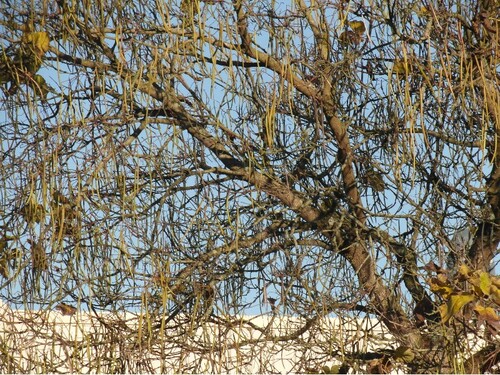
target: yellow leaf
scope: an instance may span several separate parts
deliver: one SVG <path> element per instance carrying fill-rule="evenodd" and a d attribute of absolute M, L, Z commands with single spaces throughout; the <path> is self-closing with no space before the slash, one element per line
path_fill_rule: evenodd
<path fill-rule="evenodd" d="M 490 276 L 488 272 L 482 271 L 481 272 L 475 271 L 469 279 L 469 281 L 472 285 L 474 287 L 474 291 L 480 296 L 490 296 L 490 290 L 492 285 L 492 281 Z"/>
<path fill-rule="evenodd" d="M 444 274 L 440 274 L 436 277 L 431 278 L 428 282 L 430 286 L 432 292 L 433 292 L 440 295 L 444 298 L 448 298 L 451 294 L 453 291 L 453 289 L 451 285 Z"/>
<path fill-rule="evenodd" d="M 415 355 L 411 348 L 403 346 L 401 346 L 396 349 L 393 355 L 393 358 L 398 361 L 404 362 L 405 363 L 409 363 L 414 360 L 415 356 Z"/>
<path fill-rule="evenodd" d="M 490 290 L 492 283 L 490 276 L 488 272 L 482 271 L 480 274 L 480 282 L 479 287 L 484 295 L 487 296 L 491 295 L 490 294 Z"/>
<path fill-rule="evenodd" d="M 30 224 L 36 223 L 40 223 L 44 219 L 45 215 L 45 210 L 43 206 L 37 202 L 35 197 L 32 195 L 30 195 L 25 204 L 21 209 L 21 213 L 25 220 Z"/>
<path fill-rule="evenodd" d="M 491 295 L 493 302 L 499 306 L 500 306 L 500 287 L 499 289 L 496 285 L 492 285 L 491 288 Z"/>
<path fill-rule="evenodd" d="M 425 16 L 425 17 L 430 15 L 431 13 L 430 9 L 428 7 L 424 6 L 423 6 L 419 8 L 417 12 L 417 15 L 421 16 Z"/>
<path fill-rule="evenodd" d="M 77 310 L 76 308 L 70 305 L 63 303 L 61 303 L 56 306 L 56 309 L 60 311 L 64 316 L 71 316 L 75 314 Z"/>
<path fill-rule="evenodd" d="M 453 317 L 461 310 L 463 306 L 475 299 L 474 295 L 467 293 L 462 294 L 455 294 L 451 295 L 447 302 L 439 307 L 439 309 L 441 316 L 442 322 L 445 323 L 447 322 Z"/>
<path fill-rule="evenodd" d="M 458 269 L 458 279 L 464 281 L 468 279 L 470 277 L 471 271 L 467 265 L 463 264 L 461 264 Z"/>
<path fill-rule="evenodd" d="M 492 307 L 486 307 L 479 305 L 475 305 L 474 309 L 481 319 L 490 322 L 496 322 L 500 321 L 500 318 Z"/>
<path fill-rule="evenodd" d="M 392 71 L 397 74 L 400 75 L 407 75 L 412 71 L 412 67 L 408 60 L 400 59 L 395 59 L 393 65 Z"/>
<path fill-rule="evenodd" d="M 360 35 L 364 33 L 366 30 L 366 28 L 364 22 L 360 21 L 352 21 L 348 23 L 352 30 L 353 30 L 358 34 Z"/>
<path fill-rule="evenodd" d="M 492 284 L 496 286 L 498 288 L 500 288 L 500 278 L 495 276 L 491 276 Z"/>
<path fill-rule="evenodd" d="M 49 49 L 50 38 L 46 32 L 33 32 L 24 36 L 24 41 L 32 44 L 32 45 L 37 53 L 42 54 L 46 53 Z"/>

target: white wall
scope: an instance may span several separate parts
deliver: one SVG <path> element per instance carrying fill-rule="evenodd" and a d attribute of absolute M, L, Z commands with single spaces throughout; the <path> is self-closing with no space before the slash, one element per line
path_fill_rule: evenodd
<path fill-rule="evenodd" d="M 221 373 L 304 372 L 307 368 L 320 370 L 321 366 L 341 363 L 342 353 L 372 351 L 378 348 L 395 348 L 387 331 L 378 321 L 353 319 L 349 322 L 338 319 L 327 319 L 317 324 L 291 342 L 286 340 L 280 341 L 279 337 L 296 334 L 305 324 L 304 320 L 289 318 L 274 318 L 270 315 L 242 317 L 228 329 L 216 324 L 204 324 L 199 327 L 190 327 L 188 316 L 185 323 L 175 326 L 179 321 L 169 323 L 169 327 L 161 331 L 151 329 L 154 320 L 146 315 L 128 314 L 123 315 L 102 314 L 98 316 L 78 312 L 72 316 L 63 316 L 59 311 L 38 311 L 12 310 L 4 304 L 0 308 L 0 340 L 2 372 L 107 372 L 174 372 Z M 274 340 L 263 340 L 272 336 Z"/>

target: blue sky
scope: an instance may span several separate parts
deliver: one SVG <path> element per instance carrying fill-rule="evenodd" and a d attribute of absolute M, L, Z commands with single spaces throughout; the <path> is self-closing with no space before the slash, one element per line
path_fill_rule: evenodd
<path fill-rule="evenodd" d="M 221 246 L 238 231 L 244 233 L 252 214 L 251 208 L 266 199 L 239 180 L 213 184 L 220 175 L 191 173 L 190 152 L 204 153 L 208 164 L 215 166 L 221 164 L 184 131 L 171 129 L 167 123 L 151 124 L 134 143 L 124 148 L 119 145 L 141 124 L 123 114 L 129 108 L 121 99 L 122 107 L 114 107 L 113 92 L 123 96 L 126 83 L 116 76 L 94 78 L 91 71 L 74 74 L 68 65 L 57 61 L 58 71 L 44 67 L 39 72 L 52 87 L 62 86 L 71 99 L 60 101 L 58 90 L 49 96 L 49 104 L 59 102 L 59 113 L 53 113 L 41 103 L 35 102 L 18 109 L 15 116 L 20 123 L 31 122 L 18 128 L 31 141 L 41 141 L 35 146 L 2 139 L 3 150 L 14 150 L 20 160 L 19 169 L 6 179 L 1 193 L 3 202 L 13 202 L 19 208 L 31 186 L 36 190 L 37 198 L 47 206 L 50 200 L 47 191 L 59 189 L 68 196 L 75 194 L 91 175 L 94 180 L 92 187 L 111 194 L 119 184 L 116 174 L 126 176 L 122 204 L 105 196 L 82 200 L 80 204 L 89 214 L 88 222 L 95 222 L 94 226 L 87 228 L 90 240 L 82 242 L 98 252 L 87 253 L 86 246 L 76 246 L 66 241 L 52 252 L 52 265 L 59 270 L 39 279 L 51 285 L 30 306 L 47 306 L 45 301 L 74 300 L 92 298 L 105 305 L 106 301 L 99 295 L 101 288 L 115 289 L 117 295 L 144 295 L 151 286 L 150 277 L 167 264 L 176 271 L 186 264 L 176 264 L 177 258 L 187 259 L 189 246 Z M 366 157 L 381 160 L 386 183 L 394 186 L 379 194 L 365 186 L 364 204 L 375 213 L 370 220 L 371 226 L 382 228 L 396 236 L 409 230 L 409 219 L 426 193 L 425 186 L 415 181 L 415 172 L 409 156 L 432 163 L 426 134 L 409 132 L 406 139 L 414 152 L 399 155 L 400 164 L 394 163 L 391 169 L 386 169 L 390 156 L 381 151 L 372 152 L 366 135 L 360 133 L 351 143 Z M 361 67 L 378 57 L 376 51 L 355 61 L 357 83 L 341 97 L 345 107 L 342 114 L 356 125 L 359 118 L 368 130 L 383 130 L 384 124 L 376 123 L 378 106 L 369 103 L 361 108 L 362 100 L 392 100 L 395 114 L 409 128 L 435 127 L 422 113 L 424 105 L 419 97 L 392 95 L 391 90 L 405 93 L 409 83 L 394 76 L 388 85 L 391 61 L 382 62 L 375 77 L 369 77 Z M 192 65 L 201 78 L 203 70 L 210 74 L 200 80 L 183 71 L 181 63 L 171 66 L 182 72 L 181 77 L 218 117 L 225 126 L 253 141 L 258 140 L 261 125 L 253 117 L 245 122 L 241 113 L 258 110 L 246 100 L 245 94 L 251 94 L 250 81 L 226 68 L 214 67 L 209 60 Z M 325 285 L 317 285 L 317 290 L 335 290 L 341 297 L 352 284 L 352 271 L 337 258 L 323 253 L 320 248 L 311 247 L 309 255 L 302 258 L 304 249 L 263 258 L 271 264 L 236 293 L 225 297 L 229 306 L 232 299 L 249 301 L 245 313 L 270 312 L 270 305 L 263 305 L 262 289 L 266 287 L 268 296 L 280 299 L 287 284 L 276 277 L 288 262 L 302 261 L 308 274 L 324 273 Z M 276 142 L 286 143 L 287 149 L 300 150 L 308 137 L 317 136 L 320 146 L 314 153 L 313 168 L 335 162 L 336 149 L 328 135 L 320 126 L 312 131 L 310 125 L 291 116 L 279 114 L 274 119 L 280 135 Z M 449 210 L 449 217 L 444 218 L 444 233 L 424 233 L 435 229 L 430 222 L 422 222 L 423 233 L 415 238 L 415 247 L 421 250 L 422 264 L 448 251 L 436 238 L 446 235 L 451 239 L 455 231 L 466 225 L 462 213 L 437 201 L 435 211 Z M 463 185 L 463 166 L 470 162 L 468 153 L 461 155 L 459 149 L 444 145 L 442 152 L 450 158 L 449 177 Z M 262 90 L 258 93 L 273 96 L 265 88 L 278 81 L 278 76 L 262 68 L 253 68 L 246 71 L 256 79 L 261 79 Z M 391 257 L 383 253 L 384 249 L 372 243 L 381 273 L 395 277 Z M 28 250 L 27 239 L 43 237 L 50 222 L 48 215 L 45 224 L 32 226 L 22 233 L 20 244 Z M 313 51 L 314 46 L 311 31 L 305 28 L 303 39 L 293 32 L 287 35 L 289 44 Z M 17 294 L 33 276 L 28 271 L 7 287 L 5 294 Z M 262 49 L 268 51 L 279 50 L 264 29 L 254 36 Z M 221 34 L 218 21 L 209 17 L 216 5 L 203 4 L 207 15 L 207 27 L 216 38 Z M 168 179 L 147 187 L 145 171 L 151 175 L 160 170 L 173 174 Z M 7 99 L 0 108 L 0 126 L 13 129 L 8 112 L 12 102 Z M 331 36 L 339 36 L 344 27 L 332 7 L 325 15 L 335 29 Z M 153 208 L 149 217 L 137 218 L 133 211 L 147 208 L 145 202 L 159 202 L 161 209 Z M 105 87 L 107 95 L 98 96 L 92 101 L 78 99 L 97 86 Z M 39 166 L 54 168 L 55 177 L 51 180 L 36 179 Z M 131 94 L 129 99 L 150 108 L 160 105 L 144 96 Z M 387 30 L 383 28 L 373 31 L 365 48 L 376 45 Z M 469 182 L 473 186 L 480 173 L 487 173 L 489 168 L 486 160 L 481 171 L 473 171 Z M 177 186 L 190 192 L 185 195 L 167 195 L 170 186 Z M 180 216 L 204 217 L 204 222 L 180 222 Z M 236 279 L 220 283 L 221 296 L 231 288 Z M 92 174 L 99 160 L 110 158 L 96 177 Z M 206 229 L 215 225 L 220 228 L 220 236 L 214 239 Z M 214 198 L 227 197 L 225 208 L 214 207 Z M 174 87 L 189 98 L 191 94 L 177 79 Z M 152 254 L 165 253 L 143 258 L 137 265 L 133 264 L 144 249 Z M 292 219 L 294 215 L 277 203 L 277 211 Z M 220 266 L 236 261 L 232 255 L 220 260 Z M 341 63 L 345 52 L 337 50 L 334 58 Z M 415 111 L 405 112 L 408 100 L 415 104 Z M 137 42 L 146 51 L 155 51 L 154 46 Z M 224 85 L 236 83 L 237 90 L 230 93 Z M 48 139 L 39 139 L 46 129 L 53 130 Z M 68 261 L 76 268 L 65 274 L 64 268 Z M 98 282 L 88 281 L 91 272 L 99 276 Z M 443 112 L 437 121 L 453 121 Z M 334 167 L 331 180 L 338 179 L 339 169 Z M 275 241 L 262 243 L 262 250 L 274 245 Z M 95 233 L 102 233 L 101 243 L 95 243 Z M 213 53 L 206 44 L 203 49 L 208 57 Z M 71 173 L 58 176 L 57 167 Z M 365 20 L 349 13 L 348 20 Z M 124 57 L 132 56 L 132 50 L 123 49 Z M 473 157 L 479 161 L 483 154 L 477 150 Z M 152 63 L 144 68 L 143 74 L 154 68 Z M 291 8 L 287 1 L 276 9 Z M 111 34 L 107 43 L 111 46 L 116 40 Z M 321 268 L 309 263 L 313 261 L 325 264 Z M 69 51 L 87 58 L 81 50 Z M 292 167 L 283 159 L 283 170 Z M 296 30 L 302 30 L 302 25 L 295 21 Z M 43 155 L 54 155 L 54 163 Z M 308 235 L 295 235 L 296 239 L 302 240 Z M 128 309 L 129 300 L 119 304 Z M 222 34 L 222 40 L 230 41 L 229 36 Z M 215 73 L 217 84 L 209 77 Z M 270 153 L 269 157 L 278 159 L 278 155 Z M 71 125 L 68 131 L 60 124 Z M 50 284 L 49 279 L 62 281 Z M 51 41 L 54 47 L 60 41 Z M 191 174 L 183 179 L 182 173 Z M 408 204 L 410 198 L 417 203 Z M 78 87 L 86 89 L 70 91 Z M 264 221 L 256 225 L 266 226 Z M 127 20 L 132 24 L 138 20 Z"/>

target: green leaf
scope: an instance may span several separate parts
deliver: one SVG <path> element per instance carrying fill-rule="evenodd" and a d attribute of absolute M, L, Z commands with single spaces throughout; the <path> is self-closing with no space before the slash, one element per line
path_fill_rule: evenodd
<path fill-rule="evenodd" d="M 320 373 L 325 374 L 331 374 L 331 368 L 328 366 L 324 365 L 324 367 L 323 365 Z"/>
<path fill-rule="evenodd" d="M 415 356 L 415 355 L 411 348 L 409 347 L 403 346 L 399 346 L 395 351 L 393 355 L 393 358 L 397 361 L 399 361 L 405 363 L 409 363 L 414 360 Z"/>
<path fill-rule="evenodd" d="M 37 74 L 33 78 L 33 88 L 36 94 L 39 94 L 41 98 L 45 100 L 48 92 L 50 91 L 48 86 L 45 80 L 42 76 Z"/>

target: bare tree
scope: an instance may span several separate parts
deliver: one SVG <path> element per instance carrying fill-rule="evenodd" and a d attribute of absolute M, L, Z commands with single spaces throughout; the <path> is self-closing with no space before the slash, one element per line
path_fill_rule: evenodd
<path fill-rule="evenodd" d="M 2 91 L 0 136 L 2 140 L 1 245 L 2 299 L 33 308 L 53 308 L 63 300 L 93 311 L 148 310 L 156 332 L 172 322 L 233 324 L 233 317 L 256 310 L 305 318 L 304 326 L 282 341 L 294 341 L 325 317 L 369 315 L 379 318 L 413 356 L 406 361 L 411 371 L 458 371 L 451 358 L 462 349 L 459 338 L 486 326 L 483 349 L 463 362 L 463 371 L 487 371 L 499 361 L 498 330 L 499 279 L 491 276 L 500 239 L 500 164 L 499 15 L 496 1 L 461 2 L 355 1 L 270 2 L 241 0 L 91 1 L 62 0 L 53 2 L 5 1 L 1 6 L 1 75 Z M 450 253 L 458 270 L 450 274 L 444 266 Z M 371 370 L 385 371 L 389 360 L 384 356 Z M 469 237 L 460 243 L 452 239 L 465 229 Z M 277 340 L 271 333 L 264 332 L 260 340 Z M 300 371 L 315 367 L 304 359 Z M 347 362 L 354 363 L 354 354 L 343 353 Z M 479 317 L 476 326 L 469 323 L 471 316 Z"/>

